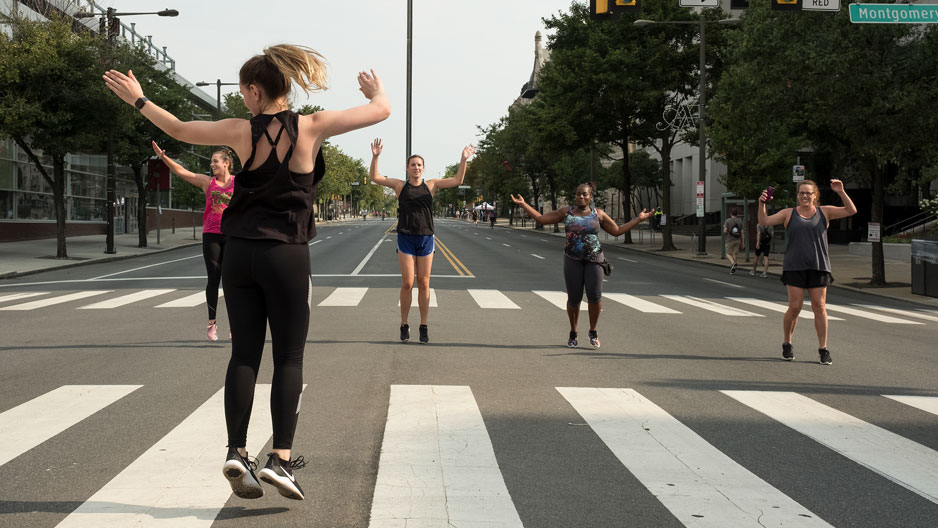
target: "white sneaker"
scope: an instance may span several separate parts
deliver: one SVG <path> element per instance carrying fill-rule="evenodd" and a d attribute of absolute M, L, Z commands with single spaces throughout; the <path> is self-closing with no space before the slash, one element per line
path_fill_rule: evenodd
<path fill-rule="evenodd" d="M 754 276 L 755 275 L 755 271 L 753 270 L 752 269 L 749 273 L 750 276 Z"/>
<path fill-rule="evenodd" d="M 768 276 L 767 273 L 763 272 L 760 276 L 760 277 L 765 278 Z"/>

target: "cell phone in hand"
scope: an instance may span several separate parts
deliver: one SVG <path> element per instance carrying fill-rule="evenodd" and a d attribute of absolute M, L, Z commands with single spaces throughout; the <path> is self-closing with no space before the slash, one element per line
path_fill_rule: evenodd
<path fill-rule="evenodd" d="M 769 186 L 766 190 L 766 202 L 772 200 L 772 197 L 774 192 L 774 188 L 773 186 Z"/>

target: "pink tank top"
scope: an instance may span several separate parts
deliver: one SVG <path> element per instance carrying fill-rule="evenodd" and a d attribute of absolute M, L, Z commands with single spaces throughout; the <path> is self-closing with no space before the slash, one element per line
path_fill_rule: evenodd
<path fill-rule="evenodd" d="M 203 233 L 210 233 L 221 234 L 221 221 L 223 212 L 227 207 L 232 196 L 234 187 L 234 175 L 232 175 L 227 186 L 223 187 L 218 184 L 214 177 L 205 192 L 206 201 L 206 205 L 203 217 Z"/>

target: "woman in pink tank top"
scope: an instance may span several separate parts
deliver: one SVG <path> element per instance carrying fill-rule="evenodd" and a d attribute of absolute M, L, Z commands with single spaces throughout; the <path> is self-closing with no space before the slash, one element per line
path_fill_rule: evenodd
<path fill-rule="evenodd" d="M 221 232 L 221 217 L 231 198 L 234 188 L 234 176 L 230 172 L 233 157 L 228 149 L 219 150 L 213 153 L 210 163 L 212 177 L 191 172 L 169 157 L 154 141 L 152 145 L 157 157 L 165 163 L 173 173 L 179 176 L 184 180 L 202 189 L 206 199 L 203 217 L 203 253 L 208 279 L 205 292 L 208 309 L 207 338 L 212 341 L 217 341 L 216 312 L 219 286 L 221 278 L 221 268 L 226 238 Z"/>

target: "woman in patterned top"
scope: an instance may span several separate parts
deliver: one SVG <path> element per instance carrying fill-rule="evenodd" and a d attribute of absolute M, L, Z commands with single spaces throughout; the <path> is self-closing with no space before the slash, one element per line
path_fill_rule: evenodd
<path fill-rule="evenodd" d="M 190 172 L 181 165 L 167 156 L 154 141 L 152 146 L 157 157 L 165 163 L 172 172 L 191 184 L 201 188 L 206 199 L 206 203 L 203 218 L 203 253 L 208 279 L 205 291 L 208 310 L 207 338 L 211 341 L 217 341 L 216 313 L 223 256 L 226 238 L 221 232 L 221 217 L 231 198 L 234 187 L 234 176 L 230 172 L 232 165 L 232 155 L 229 149 L 222 149 L 213 153 L 210 163 L 212 176 Z"/>
<path fill-rule="evenodd" d="M 620 226 L 602 210 L 591 207 L 593 196 L 593 186 L 585 183 L 577 186 L 574 206 L 542 214 L 525 202 L 523 197 L 511 195 L 513 202 L 521 206 L 538 224 L 553 224 L 563 221 L 565 225 L 566 241 L 564 252 L 564 276 L 567 292 L 567 311 L 570 323 L 568 347 L 573 348 L 577 346 L 577 326 L 581 300 L 585 287 L 589 316 L 589 338 L 591 346 L 600 347 L 597 329 L 597 323 L 602 308 L 601 301 L 603 274 L 601 263 L 605 262 L 598 236 L 600 228 L 613 236 L 622 235 L 652 216 L 653 212 L 644 210 L 634 219 Z"/>

